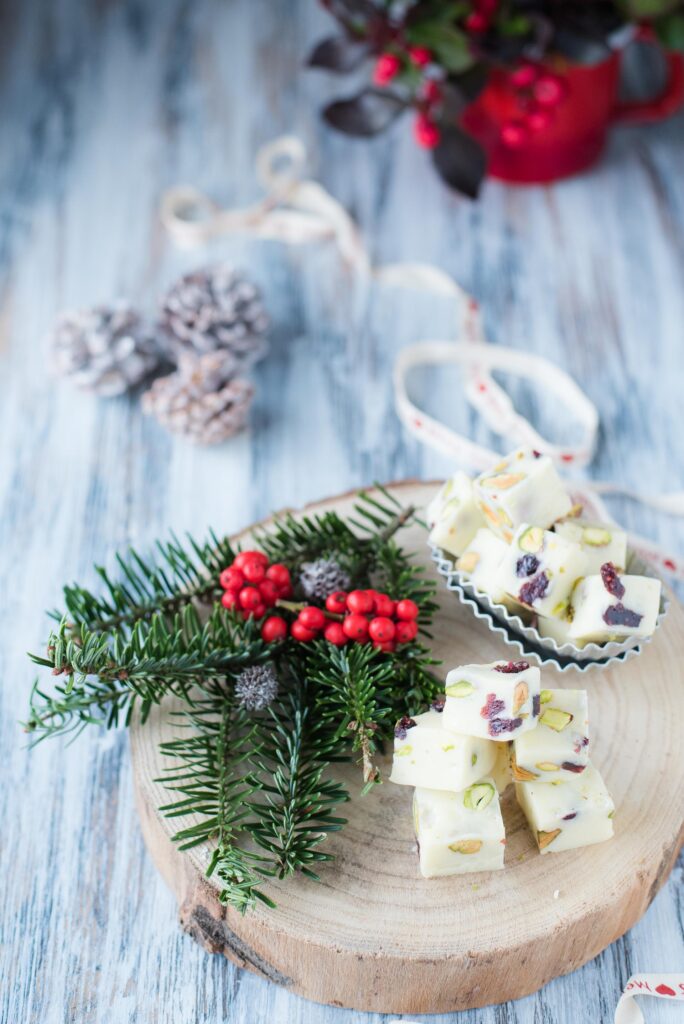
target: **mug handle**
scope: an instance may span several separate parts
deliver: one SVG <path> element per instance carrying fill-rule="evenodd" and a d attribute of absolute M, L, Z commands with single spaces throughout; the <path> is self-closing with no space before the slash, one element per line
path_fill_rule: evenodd
<path fill-rule="evenodd" d="M 619 102 L 614 109 L 611 119 L 620 123 L 653 123 L 664 119 L 677 112 L 684 102 L 684 54 L 674 51 L 664 50 L 667 72 L 667 82 L 660 95 L 648 100 L 642 101 Z M 654 45 L 660 45 L 653 31 L 649 26 L 642 25 L 638 27 L 633 41 L 649 42 Z"/>

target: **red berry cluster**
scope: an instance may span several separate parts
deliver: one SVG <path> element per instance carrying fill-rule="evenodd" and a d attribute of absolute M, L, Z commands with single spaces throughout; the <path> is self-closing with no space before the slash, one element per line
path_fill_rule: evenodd
<path fill-rule="evenodd" d="M 526 144 L 532 134 L 546 129 L 551 125 L 557 108 L 563 101 L 567 93 L 567 84 L 564 78 L 526 61 L 509 74 L 509 82 L 516 93 L 520 115 L 510 119 L 503 124 L 501 130 L 501 137 L 504 144 L 511 148 L 518 148 Z"/>
<path fill-rule="evenodd" d="M 337 646 L 342 646 L 349 642 L 368 643 L 386 652 L 395 650 L 397 644 L 405 644 L 415 639 L 418 631 L 417 619 L 419 612 L 418 606 L 412 600 L 406 599 L 396 602 L 387 595 L 373 590 L 355 590 L 349 593 L 337 591 L 326 597 L 326 611 L 314 606 L 308 606 L 302 609 L 291 628 L 291 636 L 303 642 L 309 642 L 322 634 L 325 639 Z"/>
<path fill-rule="evenodd" d="M 263 618 L 269 608 L 274 606 L 278 599 L 290 597 L 293 592 L 289 570 L 286 566 L 279 563 L 270 564 L 266 555 L 258 551 L 244 551 L 237 555 L 230 567 L 223 570 L 220 576 L 220 584 L 224 591 L 221 600 L 224 608 L 237 610 L 246 618 Z"/>

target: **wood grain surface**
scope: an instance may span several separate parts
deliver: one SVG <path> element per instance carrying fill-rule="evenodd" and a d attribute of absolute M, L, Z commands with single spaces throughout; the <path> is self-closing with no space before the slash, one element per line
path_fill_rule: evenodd
<path fill-rule="evenodd" d="M 674 601 L 661 630 L 641 656 L 607 670 L 594 669 L 578 683 L 545 666 L 541 686 L 588 688 L 592 762 L 599 768 L 616 803 L 615 835 L 610 842 L 542 858 L 510 786 L 502 801 L 506 830 L 505 870 L 443 879 L 421 879 L 418 869 L 411 807 L 412 789 L 387 782 L 364 797 L 358 764 L 339 770 L 353 799 L 341 811 L 349 823 L 325 843 L 335 862 L 322 868 L 320 885 L 299 876 L 264 889 L 278 908 L 259 908 L 245 915 L 220 905 L 216 884 L 204 877 L 213 849 L 205 844 L 181 855 L 171 839 L 177 830 L 195 825 L 197 818 L 167 819 L 157 811 L 170 798 L 162 780 L 170 765 L 159 746 L 178 735 L 177 712 L 182 703 L 174 699 L 155 709 L 145 726 L 133 725 L 131 736 L 134 783 L 145 839 L 153 859 L 178 898 L 183 927 L 205 946 L 309 999 L 354 1009 L 416 1013 L 468 1009 L 526 996 L 557 976 L 576 969 L 619 937 L 642 916 L 672 868 L 684 840 L 684 764 L 678 744 L 684 729 L 683 682 L 684 610 Z M 439 584 L 439 608 L 432 625 L 431 652 L 440 661 L 442 678 L 453 667 L 511 656 L 505 644 L 447 590 L 431 562 L 425 529 L 415 524 L 401 533 L 401 543 Z M 393 493 L 402 504 L 423 509 L 434 494 L 434 485 L 395 485 Z M 354 497 L 344 496 L 307 507 L 308 514 L 332 508 L 343 516 L 352 514 Z M 392 759 L 388 756 L 380 769 L 386 781 Z M 251 547 L 249 533 L 240 538 L 243 547 Z"/>
<path fill-rule="evenodd" d="M 684 472 L 681 428 L 684 298 L 684 120 L 614 131 L 601 166 L 580 178 L 547 188 L 511 189 L 490 182 L 477 205 L 445 192 L 403 122 L 381 139 L 358 143 L 330 134 L 316 113 L 324 99 L 345 90 L 338 80 L 300 70 L 305 53 L 330 25 L 314 0 L 54 0 L 28 0 L 0 7 L 0 747 L 4 761 L 0 797 L 0 1020 L 4 1023 L 155 1024 L 170 1021 L 247 1024 L 386 1024 L 388 1017 L 319 1007 L 203 951 L 178 929 L 176 904 L 145 852 L 133 800 L 126 735 L 84 735 L 72 746 L 45 744 L 29 754 L 20 728 L 33 676 L 24 651 L 40 649 L 48 628 L 43 609 L 56 606 L 64 580 L 95 581 L 92 562 L 112 564 L 114 551 L 134 542 L 145 548 L 168 530 L 236 530 L 278 509 L 380 479 L 445 476 L 451 466 L 404 435 L 392 411 L 390 371 L 397 350 L 420 337 L 449 337 L 457 319 L 451 306 L 409 294 L 356 294 L 334 255 L 323 245 L 287 252 L 274 243 L 222 242 L 201 253 L 178 253 L 162 234 L 156 211 L 164 187 L 189 181 L 229 204 L 257 198 L 252 168 L 257 146 L 286 130 L 300 134 L 309 148 L 313 171 L 359 221 L 375 260 L 426 259 L 446 269 L 482 302 L 490 340 L 544 353 L 575 376 L 602 410 L 602 442 L 591 474 L 640 487 L 681 488 Z M 181 272 L 218 257 L 246 267 L 263 287 L 274 323 L 271 356 L 256 369 L 257 399 L 248 433 L 220 449 L 203 452 L 170 437 L 142 416 L 136 400 L 96 401 L 49 375 L 47 333 L 58 310 L 126 296 L 152 311 L 160 289 Z M 584 968 L 513 1004 L 445 1016 L 440 1024 L 570 1024 L 610 1021 L 622 986 L 633 970 L 681 970 L 684 957 L 681 863 L 640 923 Z M 455 376 L 424 373 L 411 380 L 412 394 L 484 444 L 499 444 L 453 397 Z M 625 524 L 684 552 L 682 525 L 614 500 L 612 507 Z M 569 428 L 534 389 L 515 383 L 514 401 L 556 439 Z M 648 1024 L 671 1024 L 677 1011 L 657 1001 L 647 1007 Z"/>

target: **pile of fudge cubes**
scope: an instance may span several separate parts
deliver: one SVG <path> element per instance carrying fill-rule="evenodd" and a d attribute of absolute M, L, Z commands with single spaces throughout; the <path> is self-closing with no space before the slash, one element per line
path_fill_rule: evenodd
<path fill-rule="evenodd" d="M 537 627 L 541 636 L 551 637 L 560 645 L 569 643 L 578 648 L 594 643 L 651 635 L 655 629 L 660 606 L 661 581 L 646 576 L 626 575 L 627 549 L 625 533 L 613 524 L 584 521 L 567 493 L 550 457 L 523 447 L 474 480 L 459 472 L 445 483 L 427 509 L 431 543 L 456 559 L 456 570 L 493 601 Z"/>
<path fill-rule="evenodd" d="M 539 669 L 524 661 L 503 661 L 485 665 L 469 665 L 453 669 L 447 676 L 444 696 L 435 701 L 429 711 L 397 722 L 391 782 L 414 787 L 414 820 L 422 876 L 431 877 L 504 868 L 505 832 L 499 798 L 511 781 L 541 854 L 564 851 L 610 839 L 613 833 L 614 806 L 600 774 L 590 763 L 587 693 L 583 690 L 541 689 Z"/>

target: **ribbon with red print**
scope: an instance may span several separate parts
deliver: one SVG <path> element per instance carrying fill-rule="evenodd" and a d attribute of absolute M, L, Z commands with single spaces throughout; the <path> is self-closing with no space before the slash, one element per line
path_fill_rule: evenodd
<path fill-rule="evenodd" d="M 625 987 L 616 1009 L 614 1020 L 614 1024 L 644 1024 L 645 1019 L 641 1009 L 634 1000 L 635 996 L 644 995 L 674 1001 L 684 1002 L 684 974 L 653 974 L 649 973 L 634 975 L 630 978 Z"/>
<path fill-rule="evenodd" d="M 478 305 L 451 277 L 435 266 L 419 263 L 400 263 L 373 267 L 357 226 L 344 208 L 319 183 L 304 178 L 306 151 L 300 139 L 286 135 L 264 146 L 257 155 L 256 171 L 266 193 L 263 199 L 244 209 L 223 209 L 198 190 L 184 186 L 169 189 L 163 196 L 160 214 L 163 225 L 178 244 L 187 247 L 207 244 L 212 238 L 236 232 L 296 245 L 327 238 L 335 244 L 344 262 L 356 273 L 366 275 L 387 286 L 423 290 L 456 300 L 461 310 L 461 340 L 425 341 L 406 347 L 398 357 L 393 374 L 397 413 L 408 430 L 421 441 L 451 457 L 457 464 L 472 471 L 486 470 L 501 454 L 479 445 L 420 409 L 410 399 L 406 383 L 409 372 L 418 365 L 457 363 L 465 369 L 464 398 L 503 440 L 505 450 L 526 445 L 551 456 L 559 465 L 585 467 L 593 459 L 599 426 L 598 410 L 570 376 L 545 358 L 524 351 L 489 344 L 485 337 Z M 582 437 L 575 446 L 559 446 L 544 438 L 516 408 L 491 373 L 497 368 L 525 378 L 546 389 L 581 427 Z M 672 516 L 684 516 L 684 492 L 670 494 L 636 493 L 613 483 L 585 480 L 571 485 L 584 505 L 603 521 L 612 520 L 599 495 L 619 493 Z M 630 535 L 630 547 L 659 570 L 684 579 L 684 562 L 642 537 Z"/>

